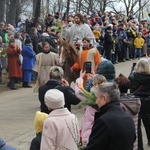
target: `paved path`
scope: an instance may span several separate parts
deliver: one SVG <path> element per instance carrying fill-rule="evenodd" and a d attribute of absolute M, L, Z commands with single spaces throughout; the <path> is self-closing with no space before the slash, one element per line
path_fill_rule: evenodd
<path fill-rule="evenodd" d="M 20 88 L 20 89 L 15 91 L 11 91 L 9 90 L 0 94 L 0 137 L 4 139 L 7 143 L 17 148 L 17 150 L 28 150 L 29 148 L 30 143 L 32 139 L 35 135 L 35 131 L 33 125 L 34 116 L 36 111 L 39 110 L 39 106 L 40 104 L 38 100 L 38 96 L 37 94 L 32 92 L 32 89 L 31 89 Z M 122 73 L 127 76 L 128 76 L 130 71 L 130 67 L 132 66 L 133 61 L 128 61 L 123 63 L 117 64 L 115 66 L 116 70 L 116 74 Z M 82 115 L 84 111 L 84 108 L 78 109 L 78 106 L 73 106 L 72 108 L 72 112 L 76 114 L 78 117 L 81 122 Z M 148 147 L 145 141 L 145 131 L 144 133 L 144 142 L 145 150 L 150 150 L 150 147 Z M 135 59 L 134 62 L 136 61 Z"/>

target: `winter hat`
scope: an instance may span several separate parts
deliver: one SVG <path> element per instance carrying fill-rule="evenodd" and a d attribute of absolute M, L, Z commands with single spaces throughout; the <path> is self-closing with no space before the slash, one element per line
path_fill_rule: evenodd
<path fill-rule="evenodd" d="M 103 62 L 99 63 L 96 73 L 96 74 L 100 74 L 104 76 L 106 78 L 107 82 L 113 82 L 116 74 L 115 68 L 113 63 L 110 61 L 102 57 L 102 61 Z"/>
<path fill-rule="evenodd" d="M 60 91 L 57 89 L 51 89 L 47 91 L 45 95 L 45 103 L 48 108 L 55 109 L 59 108 L 64 107 L 65 103 L 64 98 L 64 94 Z"/>
<path fill-rule="evenodd" d="M 25 45 L 32 43 L 31 39 L 29 38 L 28 37 L 25 41 Z"/>
<path fill-rule="evenodd" d="M 42 132 L 43 126 L 43 124 L 48 115 L 48 114 L 38 111 L 37 111 L 35 115 L 34 124 L 34 128 L 35 126 L 36 133 L 38 133 Z"/>

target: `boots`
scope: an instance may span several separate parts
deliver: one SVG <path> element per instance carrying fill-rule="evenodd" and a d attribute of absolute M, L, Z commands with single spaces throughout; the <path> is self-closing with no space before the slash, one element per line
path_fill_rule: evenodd
<path fill-rule="evenodd" d="M 4 84 L 2 80 L 2 69 L 0 67 L 0 84 Z"/>
<path fill-rule="evenodd" d="M 9 86 L 11 90 L 17 90 L 16 86 L 15 85 L 15 78 L 14 77 L 10 77 L 10 80 L 8 84 L 7 83 L 8 88 Z"/>
<path fill-rule="evenodd" d="M 23 82 L 23 83 L 22 87 L 27 88 L 31 88 L 33 87 L 29 85 L 28 82 Z"/>
<path fill-rule="evenodd" d="M 149 147 L 150 145 L 150 115 L 146 115 L 142 117 L 143 124 L 145 128 L 146 133 Z"/>

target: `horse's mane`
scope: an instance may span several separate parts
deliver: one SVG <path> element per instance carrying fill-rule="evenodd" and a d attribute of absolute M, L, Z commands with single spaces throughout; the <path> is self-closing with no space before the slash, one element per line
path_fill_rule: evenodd
<path fill-rule="evenodd" d="M 78 56 L 78 52 L 74 45 L 68 40 L 64 40 L 60 43 L 60 47 L 62 47 L 62 46 L 66 49 L 71 51 L 71 53 L 72 53 L 77 57 Z"/>
<path fill-rule="evenodd" d="M 78 51 L 74 45 L 68 40 L 65 40 L 61 42 L 59 46 L 59 54 L 61 53 L 61 49 L 63 46 L 63 53 L 65 57 L 66 55 L 65 59 L 66 61 L 64 69 L 65 71 L 65 76 L 66 80 L 70 83 L 69 84 L 73 81 L 75 81 L 78 76 L 79 78 L 79 71 L 70 72 L 70 69 L 74 63 L 75 63 L 78 58 Z"/>

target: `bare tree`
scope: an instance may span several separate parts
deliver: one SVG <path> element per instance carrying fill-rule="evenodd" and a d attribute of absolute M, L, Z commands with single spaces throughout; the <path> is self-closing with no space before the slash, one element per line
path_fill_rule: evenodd
<path fill-rule="evenodd" d="M 0 22 L 4 22 L 5 18 L 5 2 L 7 1 L 4 0 L 0 0 Z"/>
<path fill-rule="evenodd" d="M 117 13 L 121 11 L 122 10 L 124 10 L 126 16 L 133 16 L 138 14 L 139 15 L 138 17 L 140 20 L 142 12 L 142 11 L 144 7 L 148 4 L 149 0 L 119 0 L 113 3 L 110 3 L 109 6 L 112 10 L 113 9 L 114 12 Z M 117 5 L 116 4 L 118 3 L 121 2 L 120 7 L 120 8 L 119 10 L 117 6 L 116 8 Z"/>
<path fill-rule="evenodd" d="M 33 16 L 35 16 L 36 3 L 36 0 L 33 0 L 33 10 L 32 8 L 33 12 Z"/>
<path fill-rule="evenodd" d="M 33 25 L 34 26 L 36 27 L 38 23 L 38 20 L 40 16 L 40 12 L 41 4 L 41 0 L 36 0 L 35 13 Z"/>
<path fill-rule="evenodd" d="M 46 14 L 49 14 L 50 13 L 49 8 L 49 2 L 51 1 L 47 0 L 46 3 Z"/>
<path fill-rule="evenodd" d="M 11 1 L 7 0 L 6 3 L 7 1 L 6 5 L 7 3 L 7 10 L 6 19 L 6 23 L 11 23 L 9 24 L 15 25 L 15 20 L 16 8 L 17 0 L 9 0 Z M 13 8 L 13 9 L 12 10 L 12 8 Z"/>
<path fill-rule="evenodd" d="M 70 7 L 70 0 L 67 0 L 67 4 L 66 13 L 69 13 Z"/>

